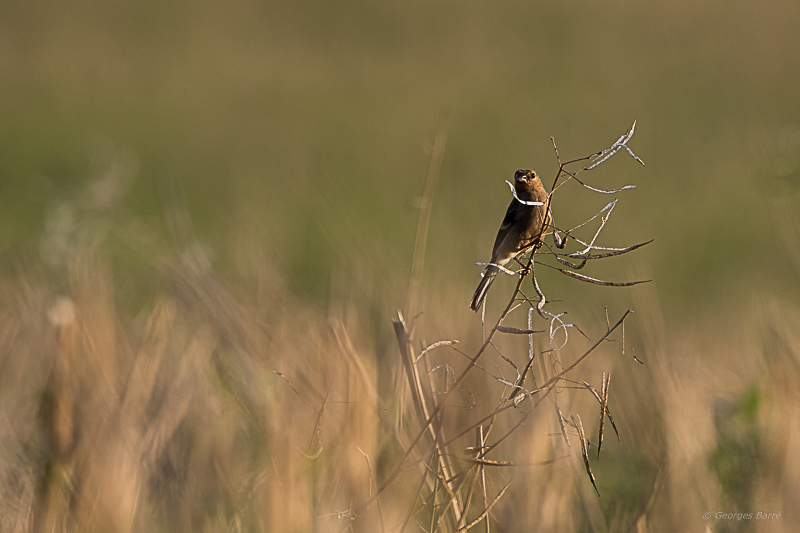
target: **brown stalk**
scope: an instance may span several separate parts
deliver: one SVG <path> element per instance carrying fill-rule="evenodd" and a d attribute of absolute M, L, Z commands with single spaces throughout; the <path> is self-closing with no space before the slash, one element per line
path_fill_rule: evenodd
<path fill-rule="evenodd" d="M 572 415 L 572 421 L 578 431 L 578 435 L 581 443 L 581 451 L 586 471 L 595 490 L 599 497 L 599 492 L 596 486 L 595 478 L 591 470 L 587 449 L 585 435 L 582 423 L 579 415 Z"/>
<path fill-rule="evenodd" d="M 520 373 L 512 391 L 506 401 L 511 401 L 523 391 L 523 386 L 527 375 L 534 361 L 531 357 L 522 372 Z"/>
<path fill-rule="evenodd" d="M 424 422 L 423 427 L 412 440 L 409 447 L 400 459 L 398 463 L 375 494 L 362 503 L 355 509 L 355 513 L 359 514 L 375 501 L 386 488 L 398 477 L 411 453 L 426 432 L 428 427 L 438 415 L 443 405 L 475 366 L 490 344 L 495 333 L 514 305 L 517 295 L 526 276 L 526 269 L 520 275 L 515 289 L 506 307 L 498 319 L 497 323 L 490 331 L 486 339 L 474 357 L 470 359 L 466 367 L 446 392 L 442 394 L 442 399 Z M 528 262 L 528 269 L 533 261 L 533 253 Z M 443 446 L 452 442 L 456 439 L 449 439 Z M 398 332 L 398 326 L 395 324 L 395 331 Z M 407 335 L 404 325 L 402 331 Z"/>
<path fill-rule="evenodd" d="M 559 422 L 560 427 L 562 434 L 567 446 L 571 448 L 571 445 L 567 433 L 563 415 L 557 403 L 554 403 Z"/>
<path fill-rule="evenodd" d="M 612 416 L 609 409 L 607 405 L 606 406 L 605 412 L 611 424 L 619 441 L 620 440 L 620 436 Z M 597 399 L 598 403 L 603 403 L 600 395 L 596 389 L 584 381 L 583 384 L 593 395 Z"/>
<path fill-rule="evenodd" d="M 610 379 L 610 375 L 604 372 L 603 375 L 601 391 L 601 402 L 599 431 L 597 457 L 599 459 L 601 449 L 603 441 L 605 414 L 607 410 L 608 399 Z"/>
<path fill-rule="evenodd" d="M 540 387 L 524 394 L 529 397 L 540 392 L 545 391 L 545 395 L 536 403 L 537 406 L 549 393 L 549 392 L 566 374 L 572 370 L 594 351 L 602 342 L 622 324 L 625 319 L 632 311 L 628 310 L 623 315 L 616 324 L 611 327 L 599 340 L 571 365 L 557 374 Z M 462 437 L 469 432 L 473 430 L 481 424 L 512 408 L 517 406 L 513 403 L 508 403 L 487 415 L 468 427 L 444 444 L 447 445 Z"/>
<path fill-rule="evenodd" d="M 411 333 L 400 312 L 393 322 L 415 408 L 421 427 L 395 466 L 377 491 L 354 509 L 353 515 L 360 514 L 379 498 L 383 491 L 394 482 L 405 467 L 410 456 L 425 434 L 429 434 L 439 460 L 446 487 L 451 496 L 449 505 L 453 505 L 457 524 L 462 524 L 470 504 L 474 486 L 485 464 L 477 463 L 478 468 L 469 489 L 466 504 L 462 507 L 449 484 L 457 477 L 442 459 L 447 456 L 447 446 L 471 430 L 492 419 L 486 434 L 482 435 L 478 446 L 480 459 L 489 451 L 484 449 L 485 437 L 491 431 L 495 416 L 517 404 L 508 402 L 455 437 L 447 440 L 436 425 L 443 407 L 453 393 L 477 364 L 498 331 L 502 333 L 531 334 L 533 330 L 518 330 L 501 325 L 515 305 L 523 283 L 528 274 L 532 274 L 536 249 L 529 254 L 527 265 L 520 270 L 516 286 L 508 303 L 478 350 L 452 384 L 442 394 L 439 402 L 435 401 L 431 391 L 426 391 L 422 386 L 416 363 L 428 354 L 422 352 L 415 360 L 411 343 Z M 406 315 L 412 318 L 415 311 L 422 270 L 429 218 L 430 200 L 441 160 L 446 134 L 446 119 L 442 117 L 429 169 L 417 233 L 417 239 L 412 269 L 412 276 L 406 307 Z M 533 391 L 525 391 L 526 398 L 540 391 L 547 391 L 537 404 L 541 402 L 566 374 L 573 369 L 600 345 L 630 314 L 630 309 L 585 353 L 571 365 L 554 376 L 543 386 Z M 562 163 L 554 139 L 553 144 L 560 165 L 544 207 L 546 213 L 549 209 L 563 172 L 573 178 L 579 172 L 593 168 L 601 161 L 572 173 L 565 170 L 566 166 L 576 162 L 589 160 L 598 154 Z M 614 286 L 628 286 L 641 282 L 623 283 L 607 282 L 558 269 L 563 273 L 583 281 Z M 508 488 L 508 483 L 477 519 L 458 529 L 468 529 L 481 521 Z M 594 479 L 589 466 L 585 436 L 578 417 L 577 422 L 585 463 L 593 484 Z M 543 307 L 546 300 L 533 274 L 533 282 L 541 301 L 534 308 L 544 317 Z M 540 240 L 548 228 L 543 226 L 536 240 Z M 519 377 L 520 387 L 528 368 Z"/>
<path fill-rule="evenodd" d="M 435 461 L 435 456 L 429 465 L 425 465 L 424 471 L 421 478 L 416 494 L 421 494 L 428 477 L 428 471 L 432 468 Z M 405 531 L 407 525 L 412 516 L 415 514 L 415 505 L 413 504 L 399 528 L 393 528 L 392 531 Z M 435 496 L 436 492 L 434 489 L 433 496 L 433 507 L 435 511 Z M 355 513 L 351 513 L 351 518 L 355 520 Z M 438 478 L 438 469 L 435 477 Z M 352 525 L 347 527 L 352 527 Z"/>
<path fill-rule="evenodd" d="M 525 420 L 527 418 L 527 414 L 526 414 L 502 437 L 496 441 L 493 445 L 489 446 L 485 446 L 478 455 L 478 459 L 485 457 L 488 453 L 501 443 L 507 438 L 511 436 L 516 430 Z M 491 429 L 491 425 L 483 438 L 487 439 Z"/>
<path fill-rule="evenodd" d="M 486 472 L 485 465 L 481 464 L 478 468 L 484 501 L 484 507 L 488 509 L 488 501 L 486 477 Z M 478 446 L 481 450 L 485 449 L 487 434 L 484 433 L 483 426 L 480 426 L 478 433 Z M 488 516 L 485 519 L 485 529 L 486 533 L 490 533 L 490 524 Z"/>
<path fill-rule="evenodd" d="M 600 254 L 566 254 L 567 257 L 586 260 L 599 259 L 621 255 L 628 253 L 653 242 L 654 239 L 641 243 L 619 250 L 615 250 Z"/>
<path fill-rule="evenodd" d="M 476 485 L 479 478 L 480 472 L 479 473 L 480 467 L 475 468 L 475 475 L 471 479 L 465 503 L 465 509 L 469 509 L 471 504 L 474 491 Z M 466 513 L 462 513 L 461 519 L 457 524 L 457 531 L 464 529 L 466 520 Z"/>
<path fill-rule="evenodd" d="M 439 424 L 432 423 L 439 411 L 435 403 L 430 387 L 424 387 L 416 364 L 412 346 L 411 337 L 402 314 L 398 312 L 398 319 L 393 321 L 396 336 L 401 352 L 403 364 L 411 392 L 412 398 L 420 425 L 422 433 L 429 433 L 431 441 L 437 451 L 439 464 L 446 479 L 453 477 L 454 472 L 445 446 L 441 444 L 444 439 L 440 438 L 443 430 Z M 454 518 L 457 523 L 461 519 L 464 508 L 460 500 L 460 496 L 449 484 L 445 483 L 444 487 L 453 499 L 453 506 Z M 434 402 L 434 408 L 429 407 Z"/>
<path fill-rule="evenodd" d="M 482 521 L 489 513 L 494 506 L 500 499 L 504 494 L 510 485 L 511 481 L 509 481 L 492 501 L 478 517 L 468 524 L 458 529 L 458 531 L 466 531 L 473 527 Z"/>
<path fill-rule="evenodd" d="M 629 282 L 610 282 L 601 280 L 580 274 L 574 272 L 569 270 L 555 268 L 561 273 L 579 280 L 586 282 L 604 286 L 625 287 L 648 282 L 652 280 L 645 280 Z"/>

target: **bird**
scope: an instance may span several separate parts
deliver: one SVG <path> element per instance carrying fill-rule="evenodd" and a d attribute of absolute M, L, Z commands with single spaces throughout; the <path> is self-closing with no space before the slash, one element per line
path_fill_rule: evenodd
<path fill-rule="evenodd" d="M 534 170 L 520 169 L 515 172 L 514 189 L 519 200 L 527 202 L 534 201 L 543 203 L 546 205 L 525 205 L 515 198 L 511 201 L 497 235 L 493 248 L 490 264 L 486 267 L 484 275 L 471 300 L 470 308 L 477 313 L 491 285 L 500 269 L 497 265 L 503 266 L 513 259 L 535 247 L 541 246 L 541 238 L 552 221 L 552 213 L 547 204 L 548 197 L 540 178 Z"/>

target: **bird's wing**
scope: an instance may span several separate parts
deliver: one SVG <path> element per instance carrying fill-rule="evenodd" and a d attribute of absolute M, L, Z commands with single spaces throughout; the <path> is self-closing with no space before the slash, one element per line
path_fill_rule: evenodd
<path fill-rule="evenodd" d="M 519 229 L 516 227 L 520 220 L 522 204 L 512 199 L 498 232 L 493 248 L 492 262 L 499 262 L 499 264 L 503 264 L 511 258 L 507 254 L 511 251 L 505 249 L 509 246 L 502 246 L 506 239 L 513 230 L 518 233 Z"/>

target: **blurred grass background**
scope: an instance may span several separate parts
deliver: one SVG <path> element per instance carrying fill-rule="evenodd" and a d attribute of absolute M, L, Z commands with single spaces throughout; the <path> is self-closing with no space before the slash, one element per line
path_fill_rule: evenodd
<path fill-rule="evenodd" d="M 653 278 L 653 284 L 632 289 L 605 289 L 544 273 L 539 280 L 549 298 L 594 339 L 604 332 L 604 305 L 614 317 L 630 307 L 637 311 L 626 332 L 644 368 L 610 350 L 583 378 L 597 383 L 601 370 L 612 370 L 623 441 L 595 465 L 601 499 L 591 496 L 580 468 L 526 470 L 495 514 L 501 531 L 646 530 L 794 531 L 800 521 L 789 505 L 800 498 L 798 403 L 800 232 L 800 3 L 784 0 L 761 4 L 742 2 L 387 2 L 79 2 L 68 4 L 10 1 L 0 3 L 0 267 L 3 321 L 0 348 L 3 530 L 46 529 L 56 523 L 77 530 L 342 530 L 347 524 L 334 516 L 370 492 L 363 448 L 378 477 L 392 467 L 398 450 L 370 410 L 357 402 L 323 417 L 322 454 L 306 458 L 323 398 L 353 401 L 376 386 L 388 411 L 401 425 L 407 410 L 390 320 L 405 301 L 423 184 L 440 110 L 453 109 L 433 207 L 416 335 L 429 341 L 456 337 L 468 354 L 481 338 L 478 320 L 466 307 L 478 278 L 474 262 L 486 260 L 509 195 L 505 183 L 517 168 L 536 168 L 548 188 L 557 167 L 549 137 L 555 137 L 564 160 L 604 149 L 637 120 L 632 146 L 647 168 L 620 154 L 591 174 L 591 184 L 609 189 L 630 183 L 602 236 L 609 247 L 656 240 L 631 255 L 593 266 L 586 274 L 609 279 Z M 557 225 L 574 226 L 610 200 L 577 188 L 566 189 L 554 211 Z M 508 454 L 524 454 L 531 461 L 553 458 L 550 411 Z M 387 497 L 383 512 L 399 521 L 416 491 L 415 473 Z M 706 522 L 703 511 L 752 512 L 784 512 L 777 522 Z M 373 383 L 358 381 L 330 323 L 343 325 Z M 375 509 L 352 524 L 355 531 L 378 531 Z M 487 399 L 493 385 L 474 383 Z M 272 372 L 282 372 L 304 399 Z"/>

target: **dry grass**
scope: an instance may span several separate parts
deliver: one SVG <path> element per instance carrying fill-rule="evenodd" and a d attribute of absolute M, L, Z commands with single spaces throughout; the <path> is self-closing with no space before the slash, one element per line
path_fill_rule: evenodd
<path fill-rule="evenodd" d="M 324 314 L 291 295 L 275 271 L 265 267 L 247 287 L 232 288 L 193 253 L 161 258 L 149 305 L 132 317 L 116 302 L 113 268 L 100 254 L 86 251 L 67 262 L 68 285 L 58 291 L 34 270 L 2 280 L 0 467 L 2 531 L 401 531 L 451 531 L 466 524 L 501 532 L 534 529 L 541 531 L 673 531 L 702 529 L 704 512 L 783 512 L 782 519 L 748 523 L 757 531 L 792 531 L 798 522 L 790 504 L 800 499 L 800 405 L 796 385 L 800 376 L 800 312 L 795 305 L 768 298 L 757 301 L 761 319 L 710 337 L 701 324 L 671 333 L 663 323 L 654 286 L 634 287 L 637 313 L 627 323 L 626 355 L 620 343 L 605 343 L 575 370 L 576 391 L 564 384 L 552 393 L 559 403 L 518 398 L 518 406 L 489 418 L 510 389 L 495 378 L 512 381 L 528 359 L 527 335 L 505 334 L 452 396 L 394 479 L 371 505 L 364 506 L 391 475 L 448 384 L 469 362 L 457 350 L 472 351 L 481 343 L 472 327 L 456 323 L 445 300 L 417 321 L 420 327 L 463 334 L 464 342 L 430 348 L 418 362 L 426 370 L 411 376 L 417 390 L 413 395 L 390 331 L 369 331 L 363 311 L 350 302 Z M 608 329 L 600 316 L 596 323 L 583 326 L 592 341 L 574 336 L 567 351 L 539 356 L 532 366 L 538 385 L 574 361 Z M 607 437 L 597 460 L 598 407 L 605 398 L 622 440 Z M 586 476 L 582 455 L 590 460 L 600 498 Z M 418 358 L 425 343 L 409 338 L 408 351 Z M 585 432 L 591 447 L 583 455 L 578 434 Z M 718 530 L 745 527 L 719 520 Z M 603 371 L 614 375 L 612 390 L 603 381 Z M 533 349 L 539 355 L 546 346 L 538 340 Z M 584 380 L 595 388 L 596 396 L 581 385 Z M 645 364 L 633 360 L 632 347 Z"/>
<path fill-rule="evenodd" d="M 491 531 L 799 531 L 800 471 L 800 341 L 799 109 L 794 89 L 800 82 L 799 2 L 526 3 L 334 2 L 68 2 L 0 1 L 0 512 L 0 531 L 399 531 L 445 531 L 488 515 Z M 503 332 L 451 398 L 433 432 L 451 439 L 483 418 L 487 421 L 448 444 L 440 459 L 428 428 L 397 477 L 355 520 L 349 519 L 389 478 L 420 429 L 420 417 L 391 322 L 400 308 L 415 329 L 408 347 L 415 357 L 440 339 L 461 341 L 428 350 L 412 383 L 430 406 L 482 344 L 481 326 L 465 305 L 478 277 L 471 263 L 485 258 L 507 197 L 502 180 L 524 165 L 546 175 L 554 168 L 548 135 L 558 137 L 564 156 L 583 155 L 612 128 L 638 117 L 637 152 L 649 163 L 635 202 L 617 210 L 608 243 L 656 241 L 635 254 L 647 270 L 622 258 L 580 272 L 610 280 L 655 279 L 652 285 L 618 289 L 590 286 L 554 271 L 540 273 L 542 287 L 592 340 L 574 333 L 562 354 L 543 354 L 548 343 L 534 335 L 535 359 L 524 385 L 531 389 L 573 362 L 607 331 L 608 325 L 630 308 L 625 343 L 604 343 L 573 371 L 574 389 L 562 385 L 534 409 L 529 400 L 487 419 L 512 392 L 495 377 L 512 382 L 528 363 L 527 336 Z M 419 201 L 439 107 L 450 104 L 453 110 L 434 207 Z M 703 512 L 783 512 L 780 521 L 703 520 Z M 597 453 L 604 374 L 612 376 L 606 402 L 622 440 L 618 442 L 606 418 L 601 454 Z M 560 224 L 596 205 L 588 192 L 554 214 Z M 581 418 L 599 498 L 588 480 L 573 416 Z M 413 254 L 417 225 L 430 228 L 426 254 Z M 624 170 L 592 183 L 614 189 L 630 182 Z M 492 306 L 511 293 L 506 278 L 493 287 Z M 505 325 L 526 331 L 528 319 L 520 309 Z M 162 186 L 167 177 L 185 185 L 184 198 Z M 462 521 L 449 509 L 470 504 Z M 448 481 L 445 471 L 470 474 Z"/>
<path fill-rule="evenodd" d="M 589 318 L 559 352 L 563 330 L 548 342 L 549 323 L 528 307 L 512 307 L 503 327 L 487 329 L 465 307 L 468 289 L 455 283 L 420 290 L 421 262 L 416 261 L 407 306 L 425 311 L 407 322 L 400 315 L 389 328 L 397 291 L 374 258 L 347 261 L 334 283 L 330 309 L 323 311 L 288 288 L 254 235 L 243 231 L 238 262 L 251 274 L 234 283 L 215 271 L 195 236 L 179 190 L 169 188 L 165 210 L 172 246 L 140 224 L 118 224 L 113 233 L 149 261 L 151 296 L 136 314 L 116 294 L 126 286 L 94 238 L 97 224 L 80 225 L 60 257 L 61 284 L 35 266 L 0 279 L 0 401 L 0 531 L 431 531 L 678 531 L 699 529 L 793 531 L 798 521 L 789 504 L 800 499 L 800 404 L 796 384 L 800 375 L 800 316 L 797 306 L 763 296 L 744 310 L 761 309 L 757 321 L 745 313 L 715 318 L 714 324 L 734 324 L 730 331 L 708 330 L 709 322 L 686 323 L 671 331 L 664 322 L 654 283 L 619 290 L 633 291 L 636 313 L 596 312 L 568 302 L 554 303 Z M 705 512 L 782 512 L 781 519 L 742 521 L 704 520 Z M 371 279 L 379 280 L 384 290 L 370 294 Z M 432 159 L 444 149 L 442 131 Z M 504 299 L 502 281 L 494 293 Z M 551 269 L 535 274 L 544 281 Z"/>

